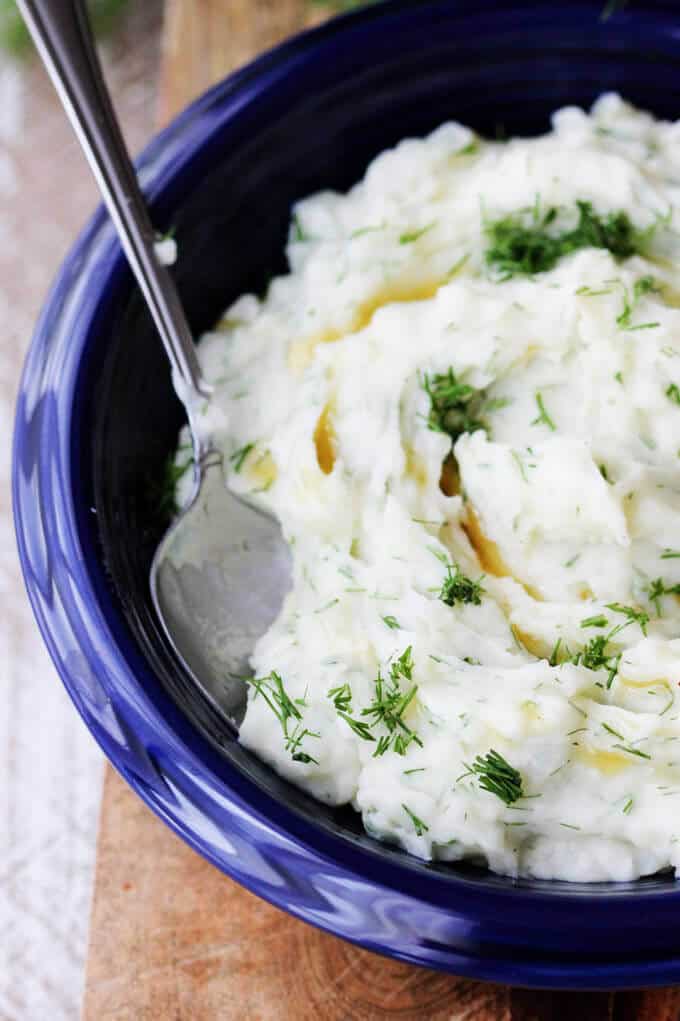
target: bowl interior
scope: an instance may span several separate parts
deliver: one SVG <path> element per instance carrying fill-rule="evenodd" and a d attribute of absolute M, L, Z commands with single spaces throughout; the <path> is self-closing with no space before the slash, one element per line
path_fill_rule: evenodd
<path fill-rule="evenodd" d="M 598 20 L 602 3 L 541 3 L 397 2 L 374 9 L 272 55 L 214 95 L 217 110 L 248 100 L 238 115 L 218 116 L 199 148 L 162 184 L 153 204 L 158 229 L 175 228 L 180 252 L 175 274 L 196 335 L 210 327 L 234 298 L 245 291 L 262 292 L 270 276 L 285 269 L 283 252 L 291 206 L 299 198 L 322 188 L 345 189 L 361 177 L 371 157 L 409 135 L 422 135 L 448 119 L 460 120 L 487 136 L 534 134 L 547 130 L 551 111 L 566 104 L 589 105 L 602 91 L 615 90 L 659 116 L 674 118 L 680 109 L 680 49 L 674 54 L 661 27 L 668 4 L 647 4 L 651 11 L 609 25 Z M 151 558 L 166 523 L 158 505 L 164 464 L 183 420 L 163 351 L 125 268 L 118 270 L 106 312 L 89 337 L 78 380 L 77 466 L 82 528 L 98 551 L 94 565 L 104 611 L 152 667 L 141 681 L 162 707 L 171 697 L 197 733 L 197 749 L 206 740 L 263 789 L 322 828 L 362 844 L 413 869 L 433 868 L 448 876 L 467 874 L 464 870 L 426 866 L 366 837 L 354 812 L 323 807 L 276 776 L 226 733 L 209 705 L 184 676 L 159 629 L 150 603 L 148 577 Z M 671 878 L 655 877 L 630 889 L 672 884 Z M 512 881 L 478 872 L 477 880 L 497 886 Z"/>

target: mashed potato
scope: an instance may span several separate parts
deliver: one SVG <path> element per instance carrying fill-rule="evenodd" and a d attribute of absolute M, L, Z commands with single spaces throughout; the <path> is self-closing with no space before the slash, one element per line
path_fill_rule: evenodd
<path fill-rule="evenodd" d="M 228 486 L 256 500 L 280 520 L 294 557 L 294 585 L 273 627 L 257 644 L 241 741 L 285 777 L 328 804 L 352 803 L 370 833 L 424 859 L 477 859 L 499 873 L 571 880 L 628 880 L 680 862 L 680 307 L 674 210 L 680 205 L 680 124 L 659 123 L 609 94 L 589 114 L 571 107 L 555 113 L 552 132 L 541 138 L 490 144 L 455 122 L 379 155 L 347 196 L 325 191 L 297 204 L 288 243 L 289 275 L 272 280 L 265 297 L 242 296 L 200 345 L 201 365 L 216 391 L 203 416 L 224 452 Z"/>

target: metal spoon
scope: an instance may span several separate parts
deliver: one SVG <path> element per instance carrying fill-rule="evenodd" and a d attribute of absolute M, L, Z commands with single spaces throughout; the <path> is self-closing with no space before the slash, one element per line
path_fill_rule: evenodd
<path fill-rule="evenodd" d="M 254 644 L 275 619 L 290 584 L 290 555 L 276 521 L 232 495 L 226 487 L 222 456 L 196 428 L 195 408 L 211 394 L 202 377 L 191 333 L 173 280 L 155 253 L 156 236 L 105 84 L 82 0 L 18 0 L 18 5 L 90 165 L 130 265 L 155 322 L 171 363 L 176 390 L 186 409 L 193 441 L 194 473 L 192 495 L 157 549 L 150 572 L 150 589 L 156 611 L 175 652 L 200 689 L 227 719 L 239 724 L 245 703 L 244 676 Z"/>

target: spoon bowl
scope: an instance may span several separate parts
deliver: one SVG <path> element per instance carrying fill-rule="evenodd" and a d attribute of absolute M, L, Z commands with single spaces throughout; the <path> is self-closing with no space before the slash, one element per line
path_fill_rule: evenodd
<path fill-rule="evenodd" d="M 234 495 L 227 487 L 223 459 L 218 452 L 208 447 L 197 463 L 192 494 L 156 550 L 151 567 L 150 584 L 153 603 L 164 630 L 186 670 L 219 712 L 238 728 L 245 712 L 246 686 L 244 679 L 250 672 L 249 659 L 255 644 L 273 622 L 291 584 L 291 556 L 276 520 Z"/>

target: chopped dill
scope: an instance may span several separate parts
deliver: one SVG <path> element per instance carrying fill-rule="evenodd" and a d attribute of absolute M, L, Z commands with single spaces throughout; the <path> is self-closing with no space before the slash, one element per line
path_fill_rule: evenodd
<path fill-rule="evenodd" d="M 623 814 L 629 815 L 632 810 L 634 802 L 632 797 L 628 797 L 622 809 Z"/>
<path fill-rule="evenodd" d="M 354 230 L 350 235 L 350 239 L 354 239 L 363 236 L 367 234 L 381 231 L 385 229 L 386 225 L 384 222 L 377 225 L 370 225 Z"/>
<path fill-rule="evenodd" d="M 466 253 L 450 268 L 446 274 L 446 280 L 449 281 L 455 277 L 465 265 L 468 261 L 470 257 L 469 253 Z"/>
<path fill-rule="evenodd" d="M 627 753 L 647 760 L 651 760 L 652 756 L 641 750 L 628 745 L 617 743 L 612 746 Z"/>
<path fill-rule="evenodd" d="M 295 242 L 306 242 L 310 240 L 310 238 L 303 229 L 297 214 L 293 214 L 291 224 L 291 228 L 292 240 Z"/>
<path fill-rule="evenodd" d="M 661 605 L 660 601 L 663 596 L 670 595 L 680 595 L 680 584 L 668 585 L 659 577 L 650 582 L 646 590 L 649 600 L 654 606 L 656 611 L 657 617 L 661 617 Z"/>
<path fill-rule="evenodd" d="M 479 784 L 482 789 L 497 796 L 508 806 L 512 804 L 524 796 L 521 774 L 492 748 L 485 756 L 477 756 L 473 763 L 468 768 L 468 775 L 473 774 L 479 778 Z"/>
<path fill-rule="evenodd" d="M 671 401 L 680 406 L 680 387 L 674 383 L 670 383 L 666 390 L 665 394 Z"/>
<path fill-rule="evenodd" d="M 402 233 L 399 238 L 399 244 L 403 245 L 412 243 L 416 241 L 421 237 L 428 232 L 436 225 L 434 221 L 424 227 L 413 231 Z"/>
<path fill-rule="evenodd" d="M 457 562 L 450 563 L 446 562 L 447 574 L 443 582 L 438 598 L 447 605 L 452 607 L 457 603 L 481 605 L 481 598 L 485 591 L 481 585 L 482 577 L 474 581 L 462 573 Z"/>
<path fill-rule="evenodd" d="M 506 397 L 499 397 L 495 398 L 491 398 L 484 403 L 483 409 L 485 413 L 488 413 L 503 409 L 512 403 L 512 398 Z"/>
<path fill-rule="evenodd" d="M 284 746 L 286 750 L 290 752 L 293 760 L 304 763 L 312 763 L 319 764 L 317 760 L 307 753 L 301 750 L 302 741 L 306 737 L 320 738 L 320 734 L 303 727 L 302 723 L 298 722 L 294 727 L 292 733 L 286 733 Z"/>
<path fill-rule="evenodd" d="M 631 325 L 632 314 L 638 302 L 643 295 L 650 293 L 658 293 L 659 289 L 653 277 L 647 276 L 634 281 L 632 300 L 626 288 L 624 288 L 624 302 L 622 310 L 615 320 L 622 330 L 631 331 L 658 327 L 660 323 L 646 323 L 635 325 Z"/>
<path fill-rule="evenodd" d="M 479 139 L 473 138 L 470 142 L 459 150 L 453 155 L 457 156 L 472 155 L 479 153 L 480 145 Z"/>
<path fill-rule="evenodd" d="M 236 474 L 240 472 L 247 457 L 254 448 L 255 444 L 251 442 L 247 444 L 235 451 L 229 456 L 229 460 Z"/>
<path fill-rule="evenodd" d="M 389 679 L 384 679 L 379 668 L 375 683 L 375 690 L 373 700 L 369 706 L 362 710 L 361 716 L 373 717 L 371 726 L 383 725 L 388 732 L 378 739 L 374 757 L 379 757 L 390 749 L 403 756 L 410 744 L 415 743 L 422 748 L 422 742 L 418 735 L 407 725 L 403 718 L 406 711 L 415 698 L 418 686 L 414 684 L 405 692 L 401 690 L 401 679 L 412 681 L 413 664 L 412 647 L 408 646 L 401 656 L 391 664 Z"/>
<path fill-rule="evenodd" d="M 583 649 L 574 655 L 569 662 L 594 671 L 605 669 L 609 672 L 605 687 L 610 688 L 618 671 L 621 655 L 608 653 L 607 647 L 610 637 L 621 628 L 616 628 L 606 635 L 599 635 L 588 642 Z"/>
<path fill-rule="evenodd" d="M 290 751 L 293 760 L 303 763 L 319 763 L 312 756 L 301 750 L 302 741 L 306 737 L 319 738 L 319 734 L 302 727 L 302 715 L 295 701 L 291 700 L 285 689 L 280 675 L 274 670 L 268 676 L 261 678 L 247 678 L 246 682 L 254 688 L 257 696 L 261 696 L 280 722 L 284 736 L 286 750 Z M 291 719 L 295 722 L 293 731 L 288 730 Z"/>
<path fill-rule="evenodd" d="M 516 463 L 520 472 L 520 474 L 524 482 L 528 483 L 528 478 L 525 464 L 521 456 L 515 449 L 511 450 L 511 455 Z"/>
<path fill-rule="evenodd" d="M 645 611 L 632 607 L 623 605 L 615 601 L 614 603 L 606 604 L 607 608 L 613 612 L 625 615 L 627 619 L 627 623 L 638 622 L 643 635 L 647 636 L 647 625 L 649 622 L 649 616 Z M 628 624 L 618 625 L 618 630 L 620 630 Z"/>
<path fill-rule="evenodd" d="M 605 722 L 602 722 L 602 728 L 608 733 L 622 741 L 625 738 L 621 734 Z"/>
<path fill-rule="evenodd" d="M 612 653 L 608 647 L 609 642 L 619 633 L 633 623 L 638 623 L 644 635 L 647 635 L 646 629 L 649 619 L 648 614 L 644 611 L 617 603 L 607 604 L 607 608 L 613 612 L 622 614 L 627 618 L 624 622 L 617 624 L 605 635 L 599 635 L 588 642 L 583 649 L 574 655 L 570 660 L 573 664 L 582 666 L 593 671 L 604 669 L 608 671 L 606 689 L 610 688 L 618 672 L 622 653 Z M 602 627 L 609 624 L 603 614 L 596 617 L 588 618 L 581 622 L 582 627 L 593 626 Z M 677 589 L 680 594 L 680 584 Z"/>
<path fill-rule="evenodd" d="M 417 836 L 421 836 L 430 829 L 428 825 L 421 820 L 407 805 L 402 803 L 402 807 L 411 820 L 415 829 Z"/>
<path fill-rule="evenodd" d="M 331 608 L 339 603 L 339 599 L 340 598 L 336 597 L 329 601 L 325 604 L 318 608 L 313 611 L 315 614 L 319 614 Z"/>
<path fill-rule="evenodd" d="M 389 629 L 399 629 L 400 625 L 396 618 L 392 615 L 382 616 L 383 621 Z"/>
<path fill-rule="evenodd" d="M 172 517 L 177 511 L 176 492 L 177 484 L 194 462 L 193 456 L 189 456 L 185 461 L 177 463 L 173 453 L 167 459 L 164 465 L 162 478 L 158 486 L 156 502 L 158 514 L 164 519 Z M 155 485 L 149 489 L 157 490 Z"/>
<path fill-rule="evenodd" d="M 560 636 L 554 645 L 548 660 L 549 666 L 554 667 L 561 664 L 566 659 L 560 659 L 560 650 L 562 643 L 562 639 Z M 566 660 L 569 659 L 569 654 L 567 649 Z"/>
<path fill-rule="evenodd" d="M 578 288 L 574 293 L 578 296 L 590 297 L 606 295 L 612 293 L 610 288 L 593 289 L 585 285 Z"/>
<path fill-rule="evenodd" d="M 490 244 L 485 256 L 487 264 L 498 272 L 502 281 L 517 275 L 533 275 L 551 270 L 562 257 L 583 248 L 597 248 L 609 250 L 616 259 L 625 259 L 641 251 L 650 232 L 636 229 L 625 211 L 611 212 L 601 216 L 595 212 L 590 202 L 577 201 L 578 222 L 573 228 L 560 231 L 554 226 L 559 211 L 553 206 L 543 213 L 537 203 L 529 213 L 523 212 L 508 215 L 485 225 Z"/>
<path fill-rule="evenodd" d="M 660 559 L 669 559 L 680 558 L 680 552 L 669 549 L 665 549 L 661 555 Z"/>
<path fill-rule="evenodd" d="M 540 414 L 531 422 L 531 425 L 545 424 L 551 431 L 556 431 L 555 423 L 548 413 L 545 407 L 542 395 L 538 390 L 535 394 L 535 400 Z"/>
<path fill-rule="evenodd" d="M 337 713 L 361 739 L 369 741 L 374 741 L 375 739 L 370 730 L 370 726 L 365 722 L 357 719 L 352 716 L 352 693 L 349 684 L 345 683 L 328 691 L 327 695 L 332 700 Z"/>
<path fill-rule="evenodd" d="M 427 425 L 430 430 L 444 433 L 450 437 L 453 445 L 461 434 L 488 428 L 481 416 L 485 393 L 458 379 L 453 369 L 449 368 L 445 374 L 423 375 L 421 384 L 430 399 L 430 408 L 427 419 Z"/>
<path fill-rule="evenodd" d="M 602 614 L 583 619 L 580 623 L 580 628 L 591 627 L 603 628 L 608 626 L 608 619 Z"/>

